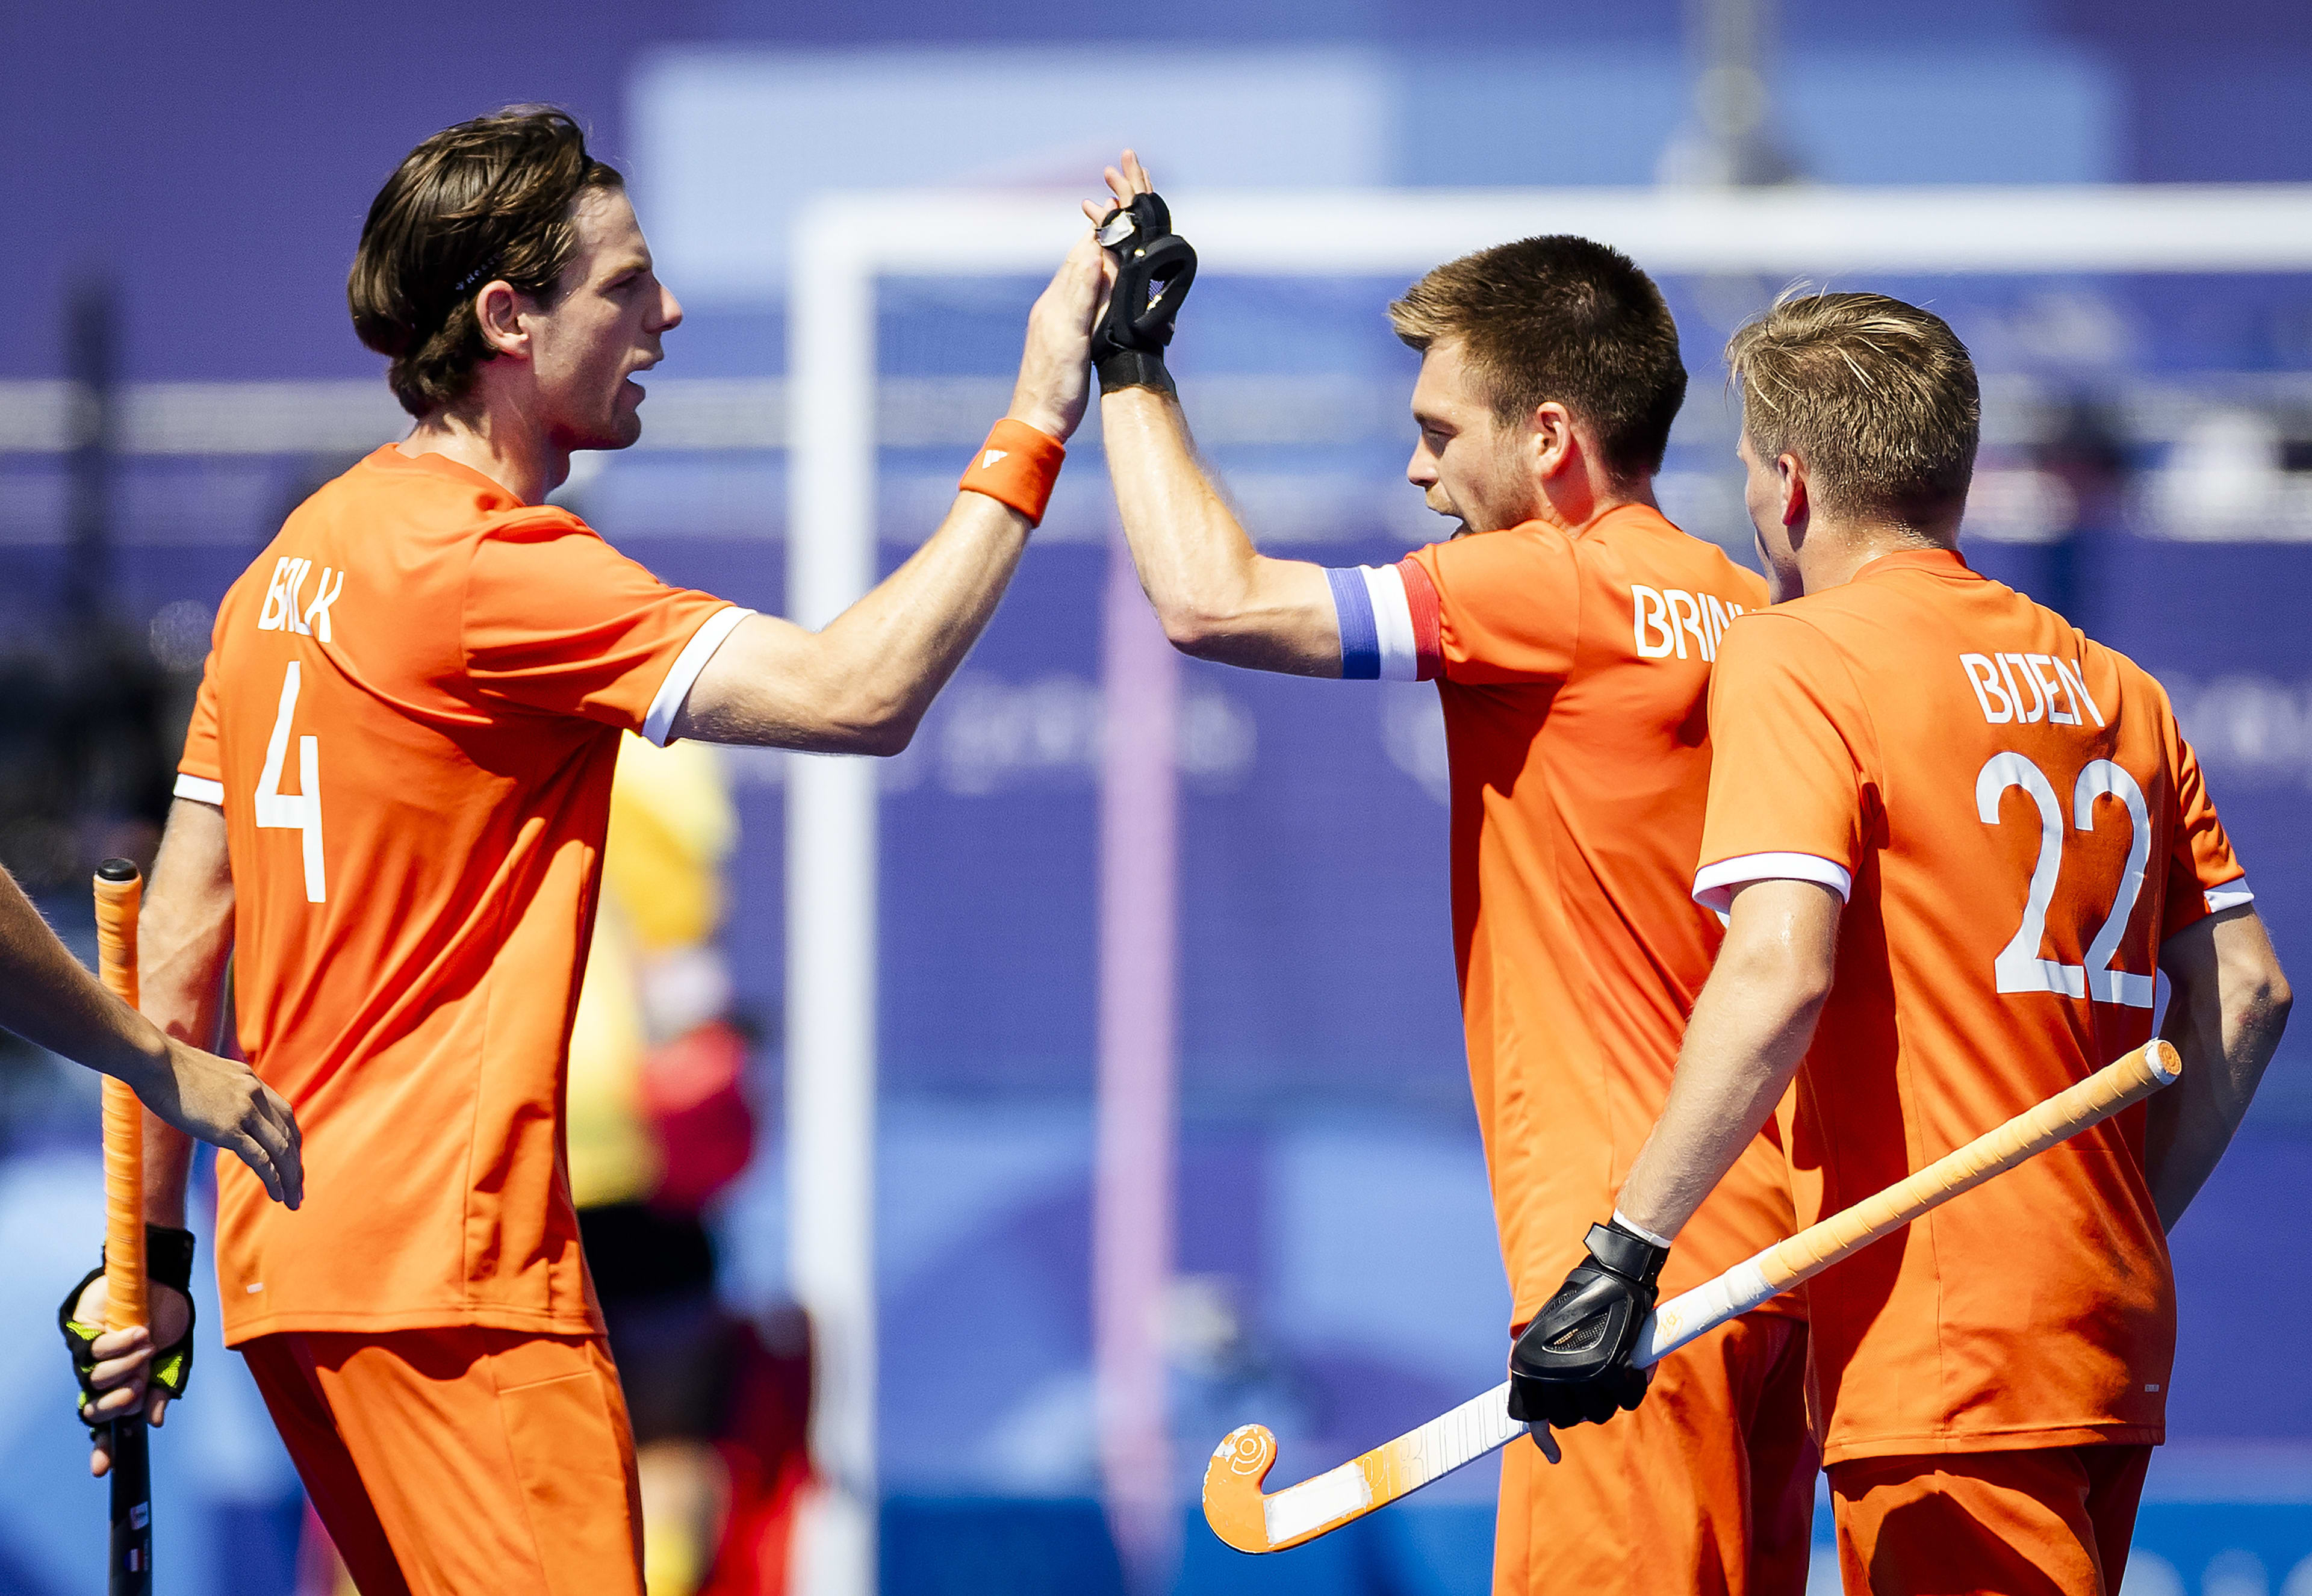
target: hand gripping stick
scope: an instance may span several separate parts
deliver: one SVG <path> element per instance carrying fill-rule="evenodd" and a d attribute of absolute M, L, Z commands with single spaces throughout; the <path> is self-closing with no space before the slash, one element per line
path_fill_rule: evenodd
<path fill-rule="evenodd" d="M 2155 1039 L 1887 1188 L 1793 1235 L 1658 1308 L 1642 1329 L 1633 1362 L 1642 1368 L 1908 1223 L 1933 1208 L 2172 1083 L 2181 1075 L 2181 1057 L 2168 1042 Z M 1222 1540 L 1239 1551 L 1262 1554 L 1297 1546 L 1338 1528 L 1484 1456 L 1527 1430 L 1508 1416 L 1505 1383 L 1337 1468 L 1271 1495 L 1259 1488 L 1278 1457 L 1274 1436 L 1262 1425 L 1242 1425 L 1225 1437 L 1207 1465 L 1202 1495 L 1207 1521 Z"/>

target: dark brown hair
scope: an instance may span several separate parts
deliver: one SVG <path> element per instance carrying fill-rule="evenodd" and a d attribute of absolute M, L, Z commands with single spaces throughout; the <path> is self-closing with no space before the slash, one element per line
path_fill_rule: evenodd
<path fill-rule="evenodd" d="M 365 346 L 390 357 L 389 383 L 404 410 L 421 417 L 458 401 L 470 390 L 477 364 L 493 356 L 481 337 L 476 309 L 477 294 L 489 282 L 502 280 L 541 303 L 551 303 L 575 244 L 573 213 L 585 190 L 623 189 L 619 172 L 587 153 L 582 129 L 568 113 L 550 106 L 518 105 L 440 131 L 415 148 L 380 190 L 368 213 L 346 287 L 355 332 Z"/>
<path fill-rule="evenodd" d="M 1622 481 L 1658 470 L 1687 384 L 1674 320 L 1656 285 L 1626 257 L 1613 249 L 1572 235 L 1529 238 L 1477 252 L 1432 269 L 1388 308 L 1392 325 L 1404 343 L 1423 351 L 1440 342 L 1458 341 L 1489 390 L 1493 413 L 1504 425 L 1522 424 L 1541 403 L 1554 400 L 1596 432 L 1607 470 Z"/>
<path fill-rule="evenodd" d="M 1832 514 L 1879 516 L 1906 526 L 1936 520 L 1964 504 L 1980 439 L 1978 380 L 1967 350 L 1944 320 L 1931 312 L 1885 295 L 1865 293 L 1803 294 L 1793 288 L 1735 333 L 1725 352 L 1730 373 L 1744 394 L 1744 426 L 1754 452 L 1766 461 L 1790 452 L 1806 461 L 1815 501 Z"/>

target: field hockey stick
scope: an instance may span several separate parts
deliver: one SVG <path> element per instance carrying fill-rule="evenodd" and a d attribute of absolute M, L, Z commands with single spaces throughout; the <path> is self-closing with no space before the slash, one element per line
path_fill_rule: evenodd
<path fill-rule="evenodd" d="M 1781 1241 L 1659 1308 L 1642 1328 L 1633 1364 L 1642 1368 L 1916 1219 L 1941 1204 L 2170 1084 L 2181 1075 L 2181 1057 L 2168 1043 L 2155 1039 L 1886 1189 Z M 1274 1435 L 1260 1425 L 1241 1425 L 1224 1439 L 1207 1464 L 1202 1496 L 1207 1522 L 1222 1541 L 1239 1551 L 1262 1554 L 1297 1546 L 1352 1521 L 1484 1456 L 1528 1430 L 1507 1415 L 1509 1383 L 1505 1383 L 1337 1468 L 1271 1495 L 1259 1488 L 1278 1457 Z M 1535 1438 L 1555 1458 L 1545 1427 L 1535 1426 Z"/>
<path fill-rule="evenodd" d="M 109 1075 L 102 1083 L 106 1210 L 105 1276 L 107 1291 L 106 1327 L 109 1331 L 149 1323 L 143 1189 L 143 1107 L 132 1088 Z M 109 1594 L 112 1596 L 149 1596 L 152 1588 L 150 1469 L 147 1429 L 140 1407 L 110 1421 Z M 99 865 L 94 883 L 100 969 L 105 987 L 133 1008 L 138 1004 L 137 920 L 143 881 L 135 864 L 114 857 Z"/>

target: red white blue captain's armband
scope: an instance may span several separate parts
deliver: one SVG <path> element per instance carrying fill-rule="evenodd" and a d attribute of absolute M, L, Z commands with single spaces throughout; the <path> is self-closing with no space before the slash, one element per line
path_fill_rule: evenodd
<path fill-rule="evenodd" d="M 1436 590 L 1424 568 L 1410 558 L 1393 566 L 1326 568 L 1342 636 L 1342 676 L 1348 680 L 1428 680 L 1441 675 L 1440 607 Z"/>

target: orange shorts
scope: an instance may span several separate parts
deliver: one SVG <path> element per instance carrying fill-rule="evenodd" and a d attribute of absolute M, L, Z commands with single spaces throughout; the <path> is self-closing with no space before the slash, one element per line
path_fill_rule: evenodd
<path fill-rule="evenodd" d="M 2058 1448 L 1860 1459 L 1829 1469 L 1843 1582 L 1848 1596 L 2111 1596 L 2119 1591 L 2151 1449 L 2141 1445 L 2089 1445 Z"/>
<path fill-rule="evenodd" d="M 1636 1596 L 1693 1592 L 1697 1596 L 1800 1596 L 1807 1585 L 1818 1452 L 1807 1425 L 1804 1398 L 1808 1347 L 1805 1321 L 1778 1315 L 1751 1314 L 1665 1359 L 1639 1409 L 1557 1434 L 1564 1461 L 1553 1467 L 1529 1440 L 1513 1441 L 1503 1453 L 1493 1585 L 1495 1596 L 1622 1592 Z"/>
<path fill-rule="evenodd" d="M 240 1346 L 317 1512 L 363 1596 L 642 1596 L 640 1513 L 631 1435 L 617 1373 L 602 1340 L 450 1327 L 382 1333 L 285 1332 L 258 1337 Z"/>

